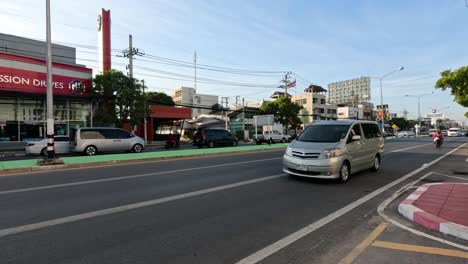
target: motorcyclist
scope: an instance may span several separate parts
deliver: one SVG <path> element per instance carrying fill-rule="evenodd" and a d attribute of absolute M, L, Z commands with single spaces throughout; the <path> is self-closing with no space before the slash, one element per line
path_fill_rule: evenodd
<path fill-rule="evenodd" d="M 440 130 L 438 130 L 434 133 L 433 138 L 433 139 L 438 138 L 436 137 L 440 138 L 441 142 L 442 145 L 443 141 L 443 136 Z"/>

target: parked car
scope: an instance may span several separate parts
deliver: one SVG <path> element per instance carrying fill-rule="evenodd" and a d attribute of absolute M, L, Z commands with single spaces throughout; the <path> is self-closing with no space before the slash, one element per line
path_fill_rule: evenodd
<path fill-rule="evenodd" d="M 429 136 L 433 137 L 432 136 L 437 132 L 437 129 L 430 129 L 429 132 Z"/>
<path fill-rule="evenodd" d="M 262 133 L 258 133 L 254 135 L 254 139 L 256 143 L 256 144 L 260 144 L 264 142 L 275 143 L 281 142 L 284 143 L 288 142 L 292 139 L 290 135 L 286 135 L 276 130 L 272 130 L 274 131 L 265 131 Z"/>
<path fill-rule="evenodd" d="M 77 128 L 70 144 L 72 152 L 82 153 L 89 156 L 95 155 L 99 152 L 120 152 L 131 151 L 137 153 L 144 151 L 145 143 L 143 139 L 125 130 L 117 128 Z"/>
<path fill-rule="evenodd" d="M 448 130 L 442 130 L 441 134 L 442 132 L 442 136 L 448 136 Z"/>
<path fill-rule="evenodd" d="M 461 128 L 450 128 L 447 133 L 447 136 L 450 137 L 456 137 L 463 136 L 462 131 L 461 133 Z"/>
<path fill-rule="evenodd" d="M 330 179 L 338 179 L 343 182 L 347 181 L 350 175 L 356 172 L 370 168 L 375 171 L 379 169 L 383 157 L 384 145 L 384 139 L 378 127 L 377 123 L 369 121 L 349 120 L 344 121 L 323 121 L 315 123 L 303 131 L 288 147 L 283 157 L 283 171 L 291 175 L 306 177 Z"/>
<path fill-rule="evenodd" d="M 27 155 L 36 155 L 47 156 L 47 146 L 48 138 L 37 141 L 27 143 L 26 149 L 25 151 Z M 54 143 L 55 151 L 56 154 L 66 154 L 70 152 L 70 138 L 67 136 L 55 136 L 54 139 L 55 139 Z"/>
<path fill-rule="evenodd" d="M 238 139 L 234 136 L 228 131 L 223 129 L 198 129 L 195 133 L 193 139 L 193 145 L 202 148 L 203 146 L 207 146 L 210 148 L 217 146 L 238 146 Z"/>
<path fill-rule="evenodd" d="M 407 131 L 402 131 L 398 132 L 397 136 L 398 138 L 407 137 L 409 136 L 409 132 Z"/>

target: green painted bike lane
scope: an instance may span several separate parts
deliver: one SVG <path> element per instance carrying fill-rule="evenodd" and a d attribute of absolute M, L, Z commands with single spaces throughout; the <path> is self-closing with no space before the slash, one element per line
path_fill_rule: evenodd
<path fill-rule="evenodd" d="M 62 158 L 65 164 L 81 164 L 103 162 L 121 161 L 142 160 L 150 159 L 183 157 L 227 153 L 231 153 L 277 149 L 285 148 L 289 144 L 273 144 L 271 145 L 262 145 L 240 146 L 234 147 L 198 149 L 178 150 L 173 150 L 153 152 L 132 153 L 118 154 L 111 154 L 91 156 L 86 156 L 66 157 Z M 28 168 L 37 166 L 37 159 L 31 159 L 27 160 L 5 161 L 0 162 L 0 171 L 7 169 Z"/>

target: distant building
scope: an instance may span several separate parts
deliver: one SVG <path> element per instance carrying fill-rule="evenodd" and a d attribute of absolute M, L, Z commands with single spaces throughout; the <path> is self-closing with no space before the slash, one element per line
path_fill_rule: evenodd
<path fill-rule="evenodd" d="M 284 92 L 276 91 L 275 93 L 270 96 L 270 98 L 275 99 L 275 100 L 279 98 L 284 96 L 285 94 Z M 290 97 L 292 96 L 288 93 L 287 96 Z"/>
<path fill-rule="evenodd" d="M 342 104 L 347 103 L 354 100 L 359 103 L 367 101 L 371 99 L 371 91 L 370 87 L 371 83 L 370 81 L 370 77 L 361 77 L 356 79 L 341 81 L 328 84 L 329 100 L 330 103 L 338 104 Z"/>
<path fill-rule="evenodd" d="M 390 113 L 390 119 L 393 119 L 398 117 L 397 114 L 398 113 Z"/>
<path fill-rule="evenodd" d="M 212 95 L 201 94 L 197 94 L 195 89 L 190 87 L 181 87 L 174 90 L 172 97 L 176 105 L 180 105 L 188 107 L 192 107 L 192 118 L 198 116 L 202 114 L 208 114 L 212 111 L 211 107 L 219 102 L 218 96 Z"/>
<path fill-rule="evenodd" d="M 296 95 L 291 97 L 292 102 L 302 106 L 303 108 L 300 113 L 302 122 L 305 124 L 313 122 L 317 120 L 332 120 L 337 118 L 336 105 L 327 103 L 326 98 L 326 92 L 328 91 L 320 86 L 315 85 L 311 85 L 306 89 L 304 90 L 305 94 Z"/>
<path fill-rule="evenodd" d="M 372 103 L 366 102 L 356 104 L 352 102 L 350 102 L 343 104 L 339 104 L 337 108 L 338 118 L 339 119 L 348 119 L 369 120 L 374 120 L 373 111 L 374 106 Z"/>

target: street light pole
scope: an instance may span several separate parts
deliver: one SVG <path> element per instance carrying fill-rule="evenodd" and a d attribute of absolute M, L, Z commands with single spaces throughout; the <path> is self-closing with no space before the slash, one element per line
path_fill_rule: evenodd
<path fill-rule="evenodd" d="M 418 101 L 418 130 L 416 130 L 416 135 L 420 134 L 421 124 L 421 120 L 420 105 L 420 101 L 421 97 L 428 95 L 430 95 L 434 93 L 435 92 L 431 92 L 431 93 L 422 94 L 418 95 L 404 95 L 407 97 L 417 97 Z"/>
<path fill-rule="evenodd" d="M 385 131 L 384 125 L 385 125 L 384 117 L 383 100 L 383 93 L 382 82 L 383 78 L 392 74 L 399 71 L 403 70 L 405 68 L 402 66 L 398 68 L 398 69 L 384 75 L 380 77 L 368 77 L 371 78 L 379 79 L 380 84 L 380 88 L 381 106 L 381 113 L 382 113 L 381 117 L 382 133 L 386 132 Z"/>

